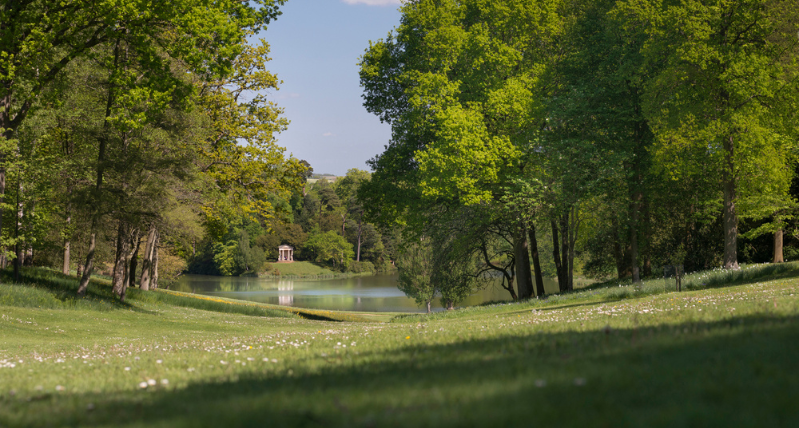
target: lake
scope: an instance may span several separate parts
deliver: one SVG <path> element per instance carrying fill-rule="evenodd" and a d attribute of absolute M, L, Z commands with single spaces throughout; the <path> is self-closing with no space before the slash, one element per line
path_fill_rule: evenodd
<path fill-rule="evenodd" d="M 425 312 L 413 300 L 407 297 L 396 287 L 397 275 L 362 276 L 334 279 L 321 279 L 271 280 L 249 277 L 227 277 L 196 275 L 183 275 L 170 288 L 172 290 L 280 305 L 313 309 L 378 312 Z M 458 306 L 471 306 L 490 301 L 510 300 L 510 294 L 500 286 L 498 278 L 495 283 L 469 297 Z M 550 279 L 545 279 L 545 287 L 548 293 L 557 291 L 557 283 Z M 433 303 L 433 310 L 443 310 L 438 297 Z"/>

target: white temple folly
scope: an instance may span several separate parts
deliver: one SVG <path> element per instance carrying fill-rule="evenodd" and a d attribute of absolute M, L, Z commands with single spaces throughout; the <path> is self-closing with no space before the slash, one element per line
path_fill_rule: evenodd
<path fill-rule="evenodd" d="M 277 262 L 289 263 L 293 262 L 293 255 L 294 247 L 287 245 L 280 245 L 278 248 L 279 253 Z"/>

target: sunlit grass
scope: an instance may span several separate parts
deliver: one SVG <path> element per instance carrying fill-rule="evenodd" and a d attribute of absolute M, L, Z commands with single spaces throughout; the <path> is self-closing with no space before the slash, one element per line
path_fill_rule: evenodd
<path fill-rule="evenodd" d="M 703 288 L 676 293 L 651 283 L 594 288 L 540 301 L 479 307 L 429 316 L 404 317 L 393 323 L 352 323 L 226 313 L 173 305 L 171 293 L 149 293 L 125 307 L 54 306 L 0 305 L 0 426 L 154 426 L 158 427 L 335 426 L 680 426 L 791 426 L 798 420 L 799 374 L 793 368 L 799 347 L 799 283 L 793 267 L 756 267 L 735 275 L 710 272 L 691 277 Z M 9 286 L 5 295 L 25 294 L 17 300 L 33 302 L 48 297 Z"/>
<path fill-rule="evenodd" d="M 510 307 L 516 310 L 526 310 L 556 306 L 608 302 L 639 298 L 660 294 L 677 293 L 675 278 L 652 278 L 633 284 L 629 279 L 622 281 L 609 281 L 595 284 L 569 292 L 548 295 L 541 299 L 535 298 L 520 302 L 493 302 L 479 306 L 460 308 L 455 311 L 444 311 L 431 314 L 410 314 L 397 316 L 391 321 L 398 322 L 413 322 L 424 319 L 453 319 L 507 311 Z M 761 279 L 776 278 L 790 278 L 799 277 L 799 261 L 790 263 L 745 265 L 738 271 L 718 269 L 687 274 L 683 277 L 682 292 L 754 282 Z"/>

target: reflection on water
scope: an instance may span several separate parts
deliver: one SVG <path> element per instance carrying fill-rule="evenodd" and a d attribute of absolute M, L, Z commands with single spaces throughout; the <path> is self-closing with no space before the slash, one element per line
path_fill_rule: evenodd
<path fill-rule="evenodd" d="M 321 280 L 271 280 L 248 277 L 223 277 L 196 275 L 184 275 L 170 288 L 180 291 L 274 304 L 314 309 L 361 311 L 422 312 L 413 299 L 408 298 L 396 286 L 397 275 L 381 275 Z M 496 284 L 491 285 L 467 298 L 460 306 L 473 306 L 489 301 L 511 300 L 509 293 L 501 288 L 497 279 Z M 549 293 L 557 291 L 557 283 L 545 278 L 545 287 Z M 433 306 L 435 310 L 442 310 L 439 299 L 435 299 Z"/>
<path fill-rule="evenodd" d="M 294 295 L 291 293 L 282 293 L 278 295 L 278 304 L 285 306 L 294 306 Z M 293 291 L 293 281 L 286 281 L 282 280 L 278 281 L 278 285 L 277 287 L 278 291 Z"/>

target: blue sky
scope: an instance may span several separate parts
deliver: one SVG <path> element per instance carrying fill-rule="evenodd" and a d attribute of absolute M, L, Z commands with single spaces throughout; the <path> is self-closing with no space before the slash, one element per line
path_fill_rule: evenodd
<path fill-rule="evenodd" d="M 390 137 L 390 127 L 363 109 L 357 63 L 370 41 L 385 38 L 389 31 L 399 25 L 399 12 L 400 0 L 288 0 L 282 9 L 283 14 L 258 36 L 267 40 L 271 47 L 269 70 L 277 74 L 283 83 L 278 91 L 269 94 L 270 98 L 285 109 L 284 116 L 291 121 L 288 130 L 278 135 L 278 144 L 286 148 L 286 153 L 310 162 L 315 172 L 342 175 L 350 168 L 368 169 L 366 161 L 381 152 Z"/>

